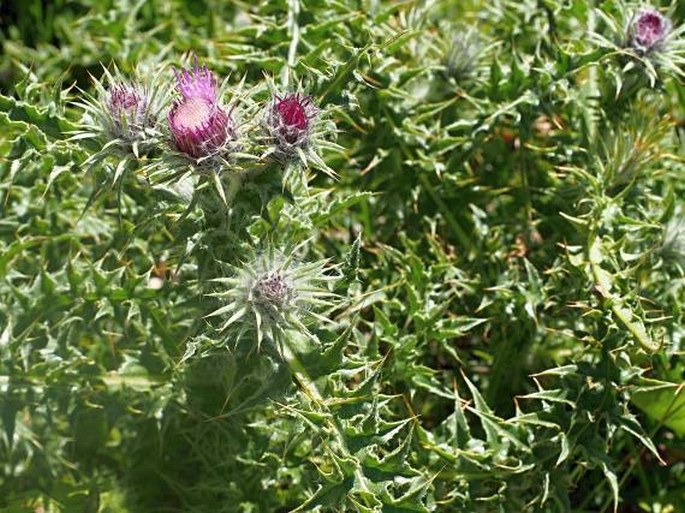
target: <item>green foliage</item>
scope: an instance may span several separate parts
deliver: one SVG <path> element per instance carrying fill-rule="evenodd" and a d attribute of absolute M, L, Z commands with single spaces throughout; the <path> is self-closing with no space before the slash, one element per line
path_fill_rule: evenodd
<path fill-rule="evenodd" d="M 631 22 L 642 3 L 528 0 L 393 2 L 366 0 L 224 2 L 216 0 L 43 2 L 24 0 L 2 3 L 0 72 L 0 510 L 10 512 L 281 512 L 290 511 L 429 512 L 685 512 L 685 364 L 685 201 L 682 128 L 685 117 L 683 7 L 662 5 L 674 25 L 665 42 L 650 52 L 630 45 Z M 165 120 L 174 84 L 171 68 L 186 65 L 193 53 L 219 76 L 242 135 L 232 155 L 208 170 L 174 151 Z M 287 160 L 276 155 L 263 126 L 272 91 L 307 93 L 320 111 L 308 142 Z M 158 93 L 144 133 L 132 132 L 106 109 L 107 87 L 132 80 Z"/>

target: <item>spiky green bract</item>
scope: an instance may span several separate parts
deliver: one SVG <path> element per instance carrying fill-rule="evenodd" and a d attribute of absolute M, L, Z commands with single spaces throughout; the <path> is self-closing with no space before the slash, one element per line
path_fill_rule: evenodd
<path fill-rule="evenodd" d="M 661 251 L 663 256 L 685 267 L 685 218 L 682 214 L 671 219 L 664 229 Z"/>
<path fill-rule="evenodd" d="M 478 73 L 482 67 L 482 63 L 487 61 L 488 52 L 491 47 L 483 37 L 475 26 L 462 26 L 452 30 L 448 29 L 439 33 L 437 42 L 443 62 L 445 76 L 459 83 L 469 79 L 476 79 Z"/>
<path fill-rule="evenodd" d="M 158 73 L 142 73 L 137 71 L 127 78 L 115 67 L 113 73 L 104 67 L 102 79 L 93 78 L 94 93 L 83 92 L 80 100 L 75 102 L 83 111 L 80 128 L 73 133 L 72 140 L 79 140 L 87 144 L 94 142 L 93 152 L 86 164 L 87 168 L 111 157 L 117 160 L 113 183 L 118 180 L 130 161 L 142 159 L 149 154 L 160 144 L 162 133 L 159 123 L 170 99 L 168 85 L 163 81 Z"/>
<path fill-rule="evenodd" d="M 340 277 L 336 267 L 327 260 L 323 260 L 307 263 L 300 262 L 296 256 L 297 248 L 287 253 L 270 247 L 239 267 L 234 276 L 215 280 L 225 290 L 212 294 L 226 304 L 209 315 L 228 317 L 218 330 L 226 334 L 226 340 L 230 343 L 239 343 L 244 340 L 256 345 L 258 350 L 266 339 L 281 348 L 288 331 L 298 332 L 315 341 L 318 337 L 309 329 L 313 322 L 322 326 L 330 325 L 332 321 L 324 314 L 335 306 L 335 295 L 329 288 Z"/>
<path fill-rule="evenodd" d="M 671 9 L 669 14 L 663 14 L 644 4 L 638 3 L 627 3 L 621 0 L 611 3 L 615 8 L 612 13 L 603 8 L 596 8 L 595 13 L 604 23 L 607 32 L 596 31 L 590 32 L 590 40 L 599 46 L 607 49 L 620 56 L 618 64 L 621 74 L 616 76 L 617 97 L 624 87 L 634 85 L 628 75 L 633 73 L 644 77 L 652 88 L 667 75 L 684 76 L 685 54 L 684 26 L 672 27 L 671 17 L 675 9 Z M 646 15 L 658 19 L 662 26 L 659 34 L 647 34 L 643 25 Z"/>

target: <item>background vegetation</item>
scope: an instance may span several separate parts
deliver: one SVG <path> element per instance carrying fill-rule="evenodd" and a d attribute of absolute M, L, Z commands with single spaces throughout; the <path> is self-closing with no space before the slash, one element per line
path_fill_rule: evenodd
<path fill-rule="evenodd" d="M 644 54 L 629 48 L 626 30 L 640 6 L 619 1 L 529 0 L 390 2 L 374 0 L 204 1 L 9 0 L 0 6 L 0 510 L 9 512 L 255 512 L 317 511 L 406 512 L 685 512 L 685 366 L 683 362 L 685 286 L 685 183 L 681 131 L 685 116 L 680 27 L 685 4 L 674 4 L 669 12 L 676 33 L 663 48 Z M 298 81 L 324 112 L 323 161 L 341 176 L 337 182 L 315 168 L 292 165 L 287 180 L 278 161 L 242 185 L 226 206 L 211 181 L 195 180 L 189 194 L 180 194 L 173 174 L 165 173 L 164 146 L 145 156 L 103 153 L 96 143 L 72 137 L 89 126 L 78 103 L 107 69 L 174 82 L 170 66 L 182 66 L 195 52 L 234 92 L 241 83 L 255 105 L 266 100 L 265 75 L 279 84 Z M 223 306 L 220 282 L 265 247 L 293 248 L 300 262 L 330 259 L 326 274 L 340 274 L 325 321 L 310 323 L 311 337 L 289 328 L 283 345 L 267 340 L 257 352 L 255 334 L 223 333 L 221 316 L 206 317 Z M 258 114 L 241 105 L 236 112 L 247 126 Z M 231 169 L 218 175 L 227 187 Z"/>

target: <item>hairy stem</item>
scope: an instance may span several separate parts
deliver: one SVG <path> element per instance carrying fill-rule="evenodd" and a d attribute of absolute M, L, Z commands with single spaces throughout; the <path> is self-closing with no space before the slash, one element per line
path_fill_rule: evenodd
<path fill-rule="evenodd" d="M 287 363 L 294 377 L 304 394 L 321 408 L 326 413 L 330 413 L 318 388 L 307 372 L 286 339 L 282 347 L 282 356 Z M 336 421 L 334 415 L 327 415 L 325 421 L 337 444 L 346 457 L 356 460 L 349 451 L 342 428 Z M 357 465 L 354 474 L 357 485 L 365 492 L 370 492 L 370 487 L 367 478 L 364 474 L 359 465 Z"/>

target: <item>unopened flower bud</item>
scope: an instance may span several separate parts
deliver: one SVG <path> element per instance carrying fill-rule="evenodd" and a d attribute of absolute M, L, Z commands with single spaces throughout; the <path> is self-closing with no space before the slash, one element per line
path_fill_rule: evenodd
<path fill-rule="evenodd" d="M 662 254 L 669 259 L 685 265 L 685 217 L 680 216 L 671 220 L 665 227 L 661 251 Z"/>
<path fill-rule="evenodd" d="M 287 307 L 290 302 L 294 299 L 294 292 L 290 277 L 284 271 L 276 271 L 259 276 L 252 286 L 252 292 L 256 303 L 264 309 L 267 314 L 274 310 L 280 310 Z"/>
<path fill-rule="evenodd" d="M 484 46 L 478 31 L 474 27 L 466 28 L 462 27 L 460 31 L 455 32 L 452 37 L 446 50 L 445 59 L 445 71 L 448 76 L 460 80 L 468 77 L 476 68 L 480 57 L 481 59 Z"/>
<path fill-rule="evenodd" d="M 282 96 L 275 95 L 267 109 L 266 120 L 266 127 L 271 137 L 282 153 L 293 153 L 297 147 L 305 147 L 308 143 L 312 125 L 320 110 L 312 102 L 311 97 L 295 93 L 289 93 Z"/>
<path fill-rule="evenodd" d="M 147 94 L 144 90 L 135 85 L 121 82 L 113 85 L 107 90 L 105 101 L 111 117 L 110 136 L 130 141 L 137 139 L 140 132 L 147 126 L 153 125 L 155 120 L 150 111 L 150 106 Z"/>
<path fill-rule="evenodd" d="M 666 38 L 670 34 L 672 26 L 670 20 L 654 9 L 642 9 L 636 15 L 630 28 L 631 34 L 631 43 L 634 48 L 645 51 L 651 50 L 659 46 Z"/>
<path fill-rule="evenodd" d="M 332 306 L 332 299 L 337 296 L 329 289 L 329 284 L 340 278 L 335 268 L 329 268 L 326 261 L 307 263 L 298 263 L 292 254 L 287 256 L 270 248 L 264 253 L 245 263 L 233 277 L 215 280 L 224 284 L 224 290 L 216 294 L 225 304 L 209 316 L 224 316 L 228 319 L 219 330 L 234 333 L 238 338 L 244 334 L 253 333 L 258 347 L 265 338 L 277 343 L 290 330 L 300 331 L 303 335 L 312 336 L 306 326 L 312 320 L 322 321 L 326 319 L 314 311 L 318 308 L 327 308 Z"/>

